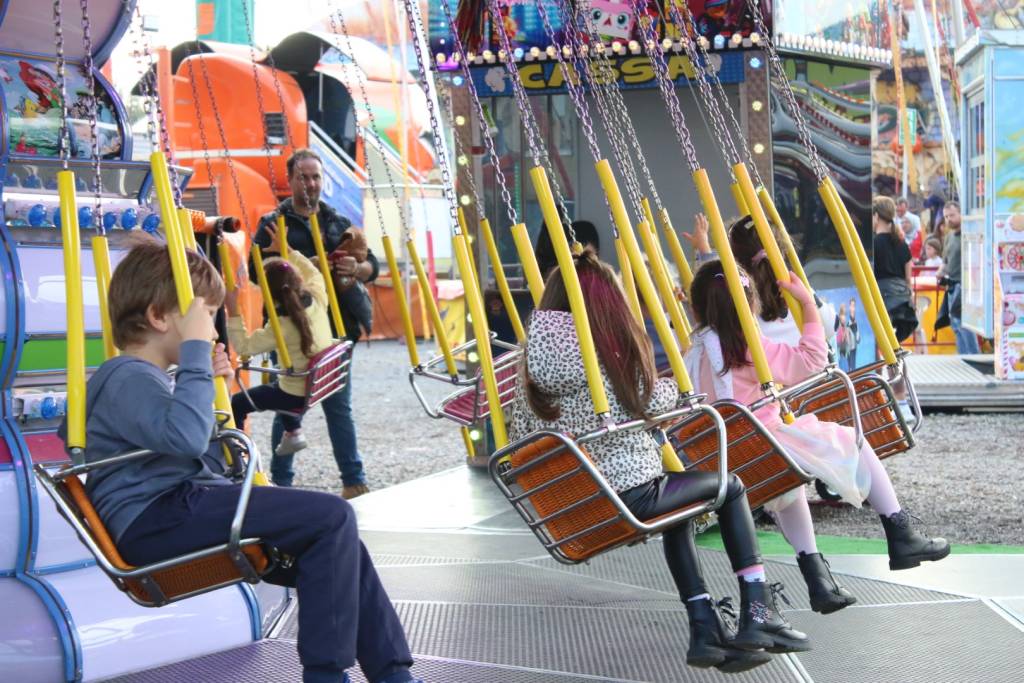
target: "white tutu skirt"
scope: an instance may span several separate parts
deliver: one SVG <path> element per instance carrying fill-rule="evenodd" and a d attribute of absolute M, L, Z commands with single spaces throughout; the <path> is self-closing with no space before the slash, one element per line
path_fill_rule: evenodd
<path fill-rule="evenodd" d="M 871 483 L 869 470 L 861 464 L 854 429 L 829 422 L 821 422 L 812 413 L 798 417 L 792 425 L 782 423 L 769 427 L 772 433 L 796 463 L 809 474 L 823 481 L 849 504 L 859 509 L 870 490 Z M 793 502 L 796 497 L 795 492 L 789 492 L 766 503 L 765 510 L 773 512 L 783 509 Z"/>

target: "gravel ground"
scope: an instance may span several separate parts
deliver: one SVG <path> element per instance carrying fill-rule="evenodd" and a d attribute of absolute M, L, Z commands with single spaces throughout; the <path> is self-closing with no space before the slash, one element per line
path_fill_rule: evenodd
<path fill-rule="evenodd" d="M 884 461 L 904 506 L 921 519 L 930 534 L 943 536 L 954 543 L 1000 543 L 1024 545 L 1024 415 L 1017 413 L 971 414 L 936 413 L 927 415 L 915 449 Z M 463 464 L 466 455 L 459 432 L 451 422 L 427 418 L 412 391 L 407 378 L 409 364 L 404 344 L 391 340 L 360 344 L 355 353 L 353 377 L 354 405 L 360 448 L 371 488 L 381 488 Z M 321 411 L 314 408 L 303 423 L 311 446 L 296 457 L 296 486 L 338 493 L 341 487 Z M 812 505 L 817 531 L 822 534 L 875 538 L 882 535 L 877 515 L 868 507 L 857 510 L 849 506 Z M 266 458 L 269 448 L 270 414 L 253 415 L 254 435 Z M 433 401 L 447 393 L 447 385 L 426 386 Z M 420 344 L 420 354 L 425 360 L 432 352 L 430 344 Z"/>

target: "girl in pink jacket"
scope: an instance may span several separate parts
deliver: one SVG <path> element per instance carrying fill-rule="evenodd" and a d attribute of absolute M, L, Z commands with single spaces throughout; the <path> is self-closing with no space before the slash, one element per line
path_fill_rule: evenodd
<path fill-rule="evenodd" d="M 887 539 L 891 570 L 914 568 L 924 561 L 940 560 L 950 554 L 949 544 L 942 538 L 929 539 L 912 529 L 909 515 L 901 507 L 889 477 L 866 440 L 858 448 L 853 428 L 820 421 L 812 413 L 798 417 L 793 424 L 784 424 L 777 406 L 769 403 L 755 414 L 801 467 L 826 483 L 857 508 L 865 498 L 880 515 Z M 763 396 L 736 310 L 729 293 L 721 263 L 716 260 L 705 263 L 697 273 L 691 287 L 690 302 L 699 327 L 691 337 L 693 344 L 684 358 L 697 392 L 708 394 L 712 401 L 732 399 L 749 406 Z M 813 610 L 828 614 L 854 603 L 856 599 L 836 582 L 816 547 L 813 525 L 803 486 L 766 503 L 766 509 L 774 515 L 788 542 L 799 552 L 797 558 L 809 590 Z M 760 336 L 774 381 L 786 387 L 796 384 L 824 368 L 827 362 L 827 344 L 815 300 L 794 274 L 788 283 L 778 282 L 778 286 L 792 294 L 803 310 L 803 329 L 795 347 Z M 746 273 L 740 273 L 749 302 L 756 316 L 759 303 Z"/>

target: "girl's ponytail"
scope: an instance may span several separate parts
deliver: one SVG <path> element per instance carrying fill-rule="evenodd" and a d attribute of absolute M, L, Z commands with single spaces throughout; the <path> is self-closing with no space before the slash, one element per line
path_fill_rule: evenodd
<path fill-rule="evenodd" d="M 305 291 L 301 277 L 291 264 L 279 258 L 273 258 L 265 261 L 265 268 L 268 284 L 275 303 L 279 309 L 279 313 L 288 316 L 299 332 L 301 352 L 307 357 L 312 356 L 314 340 L 310 321 L 306 309 L 310 302 L 310 295 Z"/>

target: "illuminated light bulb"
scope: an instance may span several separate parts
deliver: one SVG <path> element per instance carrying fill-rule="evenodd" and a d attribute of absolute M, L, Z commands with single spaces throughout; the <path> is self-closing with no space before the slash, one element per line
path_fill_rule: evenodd
<path fill-rule="evenodd" d="M 753 151 L 757 154 L 762 154 L 765 150 L 765 146 L 761 143 L 756 143 L 753 147 Z"/>
<path fill-rule="evenodd" d="M 522 48 L 517 47 L 513 52 L 515 60 L 522 60 L 524 56 L 525 52 Z"/>
<path fill-rule="evenodd" d="M 453 85 L 457 87 L 462 86 L 464 80 L 462 76 L 457 75 L 453 77 L 452 81 Z"/>
<path fill-rule="evenodd" d="M 662 42 L 662 46 L 664 50 L 669 50 L 672 48 L 673 42 L 670 38 L 665 38 Z"/>
<path fill-rule="evenodd" d="M 724 48 L 725 44 L 725 38 L 721 35 L 716 35 L 714 38 L 714 46 L 716 50 L 720 50 Z"/>
<path fill-rule="evenodd" d="M 550 58 L 555 58 L 557 53 L 557 48 L 552 45 L 548 45 L 545 51 L 546 55 Z"/>
<path fill-rule="evenodd" d="M 443 53 L 437 53 L 435 57 L 437 63 L 439 64 L 443 64 L 446 60 L 446 55 Z"/>
<path fill-rule="evenodd" d="M 595 49 L 598 54 L 602 54 L 605 52 L 606 46 L 601 42 L 600 42 L 596 44 Z"/>
<path fill-rule="evenodd" d="M 467 355 L 467 360 L 472 363 L 475 363 L 479 361 L 479 354 L 475 351 L 470 351 Z"/>
<path fill-rule="evenodd" d="M 468 206 L 471 202 L 471 198 L 467 195 L 461 195 L 460 198 L 460 203 L 464 206 Z"/>
<path fill-rule="evenodd" d="M 580 46 L 579 51 L 580 55 L 585 56 L 589 54 L 590 48 L 588 45 L 585 44 Z"/>
<path fill-rule="evenodd" d="M 749 61 L 750 67 L 754 69 L 759 69 L 762 65 L 762 60 L 758 57 L 752 57 Z"/>
<path fill-rule="evenodd" d="M 759 100 L 754 100 L 751 105 L 752 109 L 756 112 L 760 112 L 763 108 L 763 102 Z"/>
<path fill-rule="evenodd" d="M 640 52 L 640 46 L 637 40 L 630 40 L 628 45 L 630 52 L 635 54 Z"/>
<path fill-rule="evenodd" d="M 494 53 L 490 50 L 485 50 L 482 54 L 485 61 L 492 62 L 494 59 Z"/>
<path fill-rule="evenodd" d="M 618 41 L 613 41 L 612 48 L 613 52 L 618 53 L 622 51 L 622 44 Z"/>
<path fill-rule="evenodd" d="M 562 53 L 564 57 L 570 57 L 572 53 L 570 47 L 566 46 L 562 46 Z"/>
<path fill-rule="evenodd" d="M 731 41 L 734 45 L 738 45 L 742 42 L 743 38 L 741 34 L 737 32 L 738 33 L 733 33 L 731 37 Z"/>
<path fill-rule="evenodd" d="M 461 126 L 465 125 L 466 121 L 465 117 L 462 115 L 457 115 L 455 118 L 455 122 L 457 126 Z"/>
<path fill-rule="evenodd" d="M 652 52 L 654 51 L 656 47 L 656 43 L 653 39 L 649 39 L 646 43 L 646 47 L 648 51 Z"/>
<path fill-rule="evenodd" d="M 757 44 L 760 42 L 761 38 L 760 34 L 756 32 L 752 32 L 750 35 L 750 39 L 752 43 Z M 788 43 L 788 39 L 787 37 L 787 41 Z"/>
<path fill-rule="evenodd" d="M 500 49 L 498 53 L 498 60 L 503 62 L 506 60 L 506 56 L 507 54 L 504 49 Z"/>
<path fill-rule="evenodd" d="M 473 52 L 468 52 L 466 57 L 468 61 L 472 62 L 476 60 L 477 55 Z"/>
<path fill-rule="evenodd" d="M 463 154 L 464 155 L 459 155 L 457 159 L 457 163 L 462 166 L 464 166 L 468 164 L 468 158 L 467 156 Z"/>
<path fill-rule="evenodd" d="M 701 36 L 698 38 L 698 42 L 701 47 L 706 50 L 710 47 L 710 43 L 706 37 Z"/>
<path fill-rule="evenodd" d="M 536 58 L 541 54 L 541 50 L 536 46 L 534 46 L 530 48 L 530 54 L 535 58 Z"/>
<path fill-rule="evenodd" d="M 472 429 L 469 433 L 470 439 L 475 442 L 480 440 L 482 435 L 480 429 Z"/>

